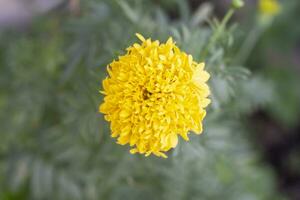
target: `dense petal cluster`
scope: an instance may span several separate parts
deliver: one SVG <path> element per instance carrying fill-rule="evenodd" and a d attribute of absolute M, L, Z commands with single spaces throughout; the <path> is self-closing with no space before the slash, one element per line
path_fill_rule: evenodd
<path fill-rule="evenodd" d="M 188 135 L 190 130 L 199 135 L 202 131 L 202 121 L 206 114 L 205 108 L 211 101 L 207 98 L 210 92 L 206 82 L 209 78 L 209 74 L 204 69 L 204 63 L 196 63 L 191 56 L 181 51 L 175 44 L 170 37 L 167 42 L 162 44 L 158 41 L 151 41 L 151 39 L 145 39 L 141 34 L 136 34 L 141 41 L 141 44 L 136 43 L 127 48 L 127 53 L 111 63 L 107 68 L 109 75 L 103 82 L 104 94 L 104 101 L 99 108 L 100 112 L 105 113 L 105 119 L 111 122 L 112 137 L 117 137 L 117 143 L 122 145 L 129 144 L 132 148 L 129 152 L 145 154 L 147 156 L 152 153 L 158 156 L 166 157 L 167 156 L 163 153 L 177 146 L 179 134 L 185 141 L 189 140 Z"/>
<path fill-rule="evenodd" d="M 270 17 L 277 15 L 280 11 L 281 7 L 278 1 L 276 0 L 260 0 L 259 3 L 259 8 L 261 15 L 266 16 L 272 16 Z"/>

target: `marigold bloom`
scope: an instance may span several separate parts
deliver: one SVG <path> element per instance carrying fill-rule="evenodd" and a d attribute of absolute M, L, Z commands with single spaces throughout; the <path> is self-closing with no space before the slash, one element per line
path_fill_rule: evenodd
<path fill-rule="evenodd" d="M 109 75 L 103 82 L 104 103 L 99 107 L 99 111 L 105 114 L 105 119 L 111 122 L 112 137 L 118 137 L 117 142 L 122 145 L 129 144 L 132 148 L 129 152 L 145 154 L 147 156 L 152 153 L 158 156 L 166 157 L 165 152 L 177 146 L 179 134 L 185 141 L 189 140 L 188 135 L 190 130 L 199 135 L 202 131 L 202 121 L 206 114 L 205 108 L 211 101 L 207 98 L 210 93 L 209 88 L 206 82 L 209 78 L 209 74 L 204 69 L 204 63 L 196 63 L 191 56 L 181 51 L 175 44 L 170 37 L 167 42 L 162 44 L 158 41 L 151 41 L 151 39 L 145 39 L 141 34 L 136 34 L 141 41 L 141 44 L 136 43 L 127 48 L 127 53 L 121 56 L 116 60 L 109 64 L 107 68 Z"/>
<path fill-rule="evenodd" d="M 278 1 L 276 0 L 260 0 L 259 3 L 259 9 L 260 13 L 264 16 L 272 16 L 270 17 L 277 15 L 280 11 L 281 7 Z"/>

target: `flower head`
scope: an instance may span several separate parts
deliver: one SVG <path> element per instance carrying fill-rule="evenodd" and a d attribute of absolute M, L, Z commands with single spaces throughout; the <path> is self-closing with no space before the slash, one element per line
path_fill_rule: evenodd
<path fill-rule="evenodd" d="M 272 17 L 276 15 L 280 12 L 281 7 L 278 1 L 276 0 L 260 0 L 259 3 L 259 10 L 262 16 Z"/>
<path fill-rule="evenodd" d="M 196 63 L 191 56 L 181 51 L 175 44 L 170 37 L 167 42 L 162 44 L 158 41 L 151 41 L 151 39 L 145 39 L 141 34 L 136 34 L 142 43 L 136 43 L 127 48 L 127 53 L 121 56 L 116 60 L 109 64 L 107 68 L 109 75 L 103 82 L 104 94 L 104 101 L 99 108 L 100 112 L 105 113 L 105 119 L 111 123 L 111 132 L 112 137 L 117 137 L 117 143 L 122 145 L 129 144 L 132 148 L 130 153 L 139 153 L 149 155 L 153 153 L 158 156 L 166 157 L 165 152 L 177 146 L 179 134 L 185 141 L 189 140 L 188 135 L 190 130 L 199 135 L 202 131 L 202 121 L 206 114 L 205 107 L 211 102 L 207 97 L 209 94 L 209 88 L 206 82 L 209 78 L 209 74 L 204 69 L 204 63 Z"/>

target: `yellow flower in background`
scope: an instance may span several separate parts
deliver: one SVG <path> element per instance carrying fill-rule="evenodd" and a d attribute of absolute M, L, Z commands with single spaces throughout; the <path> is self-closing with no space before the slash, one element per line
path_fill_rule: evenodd
<path fill-rule="evenodd" d="M 209 78 L 209 74 L 204 69 L 204 63 L 196 63 L 191 56 L 181 51 L 175 44 L 170 37 L 166 43 L 161 43 L 158 41 L 151 41 L 151 39 L 145 39 L 141 34 L 136 34 L 142 43 L 136 43 L 127 48 L 127 53 L 121 56 L 116 60 L 109 64 L 107 68 L 109 75 L 103 82 L 104 94 L 104 102 L 100 105 L 99 111 L 105 114 L 105 119 L 111 123 L 111 132 L 112 137 L 117 137 L 117 143 L 122 145 L 129 144 L 132 148 L 130 152 L 148 155 L 153 154 L 157 156 L 168 157 L 163 153 L 177 146 L 179 134 L 184 140 L 189 141 L 188 135 L 190 130 L 199 135 L 202 131 L 202 122 L 206 114 L 205 108 L 211 101 L 207 98 L 210 93 L 209 88 L 206 82 Z"/>
<path fill-rule="evenodd" d="M 273 16 L 277 15 L 280 11 L 281 10 L 281 6 L 279 2 L 276 0 L 260 0 L 259 3 L 259 10 L 261 14 L 261 15 L 266 16 Z"/>

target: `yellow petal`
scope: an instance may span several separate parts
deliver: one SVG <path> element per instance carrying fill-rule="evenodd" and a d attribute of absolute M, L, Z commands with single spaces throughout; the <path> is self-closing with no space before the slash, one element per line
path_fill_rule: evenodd
<path fill-rule="evenodd" d="M 128 111 L 124 110 L 122 110 L 119 114 L 120 118 L 126 118 L 130 116 L 130 113 Z"/>
<path fill-rule="evenodd" d="M 130 152 L 132 154 L 134 154 L 138 152 L 139 151 L 135 148 L 133 149 L 131 149 Z"/>
<path fill-rule="evenodd" d="M 138 39 L 142 41 L 143 43 L 145 40 L 145 39 L 141 34 L 137 33 L 135 34 L 138 38 Z"/>
<path fill-rule="evenodd" d="M 173 148 L 177 146 L 178 142 L 178 138 L 177 134 L 171 134 L 170 137 L 170 141 L 171 145 Z"/>

